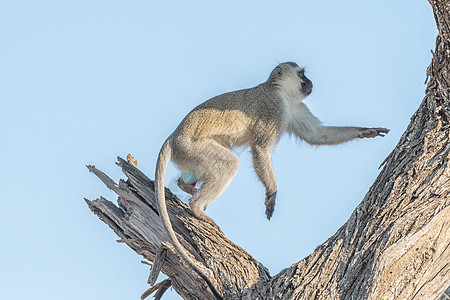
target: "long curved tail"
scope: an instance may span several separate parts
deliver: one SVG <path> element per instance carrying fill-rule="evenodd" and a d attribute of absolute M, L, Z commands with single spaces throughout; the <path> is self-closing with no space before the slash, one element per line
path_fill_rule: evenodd
<path fill-rule="evenodd" d="M 157 162 L 155 178 L 156 195 L 159 212 L 171 243 L 177 252 L 194 271 L 205 281 L 217 300 L 223 300 L 206 274 L 196 266 L 195 262 L 188 256 L 185 250 L 178 240 L 173 229 L 167 210 L 165 198 L 165 193 L 164 178 L 167 166 L 172 156 L 172 148 L 170 144 L 170 139 L 167 139 L 164 143 L 160 151 Z"/>

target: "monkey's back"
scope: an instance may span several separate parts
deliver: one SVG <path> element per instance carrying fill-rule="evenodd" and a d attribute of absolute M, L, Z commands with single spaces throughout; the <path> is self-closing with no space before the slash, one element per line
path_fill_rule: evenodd
<path fill-rule="evenodd" d="M 267 136 L 267 131 L 273 131 L 277 136 L 277 124 L 273 123 L 280 118 L 278 116 L 281 112 L 281 107 L 275 96 L 268 94 L 263 84 L 253 88 L 240 90 L 222 94 L 204 102 L 196 107 L 187 115 L 174 132 L 173 136 L 180 136 L 189 137 L 195 140 L 201 140 L 206 138 L 210 138 L 217 141 L 227 148 L 244 145 L 257 138 L 258 132 L 263 130 Z"/>

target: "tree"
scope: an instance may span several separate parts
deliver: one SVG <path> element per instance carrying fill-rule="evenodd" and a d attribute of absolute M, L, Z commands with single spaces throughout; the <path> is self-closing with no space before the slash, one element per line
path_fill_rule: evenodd
<path fill-rule="evenodd" d="M 450 284 L 450 95 L 450 0 L 430 0 L 439 32 L 431 64 L 427 70 L 427 82 L 426 95 L 396 147 L 383 163 L 383 168 L 368 193 L 352 214 L 350 218 L 338 231 L 309 256 L 272 277 L 264 267 L 241 248 L 226 238 L 220 229 L 195 218 L 186 205 L 179 201 L 170 191 L 166 189 L 166 200 L 173 225 L 181 243 L 211 276 L 213 283 L 225 299 L 439 299 L 445 299 L 444 293 Z M 201 278 L 178 257 L 169 243 L 156 209 L 154 183 L 129 162 L 119 158 L 118 164 L 129 179 L 117 184 L 93 166 L 87 166 L 95 174 L 112 190 L 119 194 L 118 206 L 103 198 L 87 202 L 91 210 L 120 237 L 119 241 L 125 243 L 137 253 L 153 263 L 149 282 L 152 286 L 142 298 L 155 291 L 158 299 L 171 284 L 184 299 L 214 299 L 213 295 Z M 154 285 L 160 270 L 170 278 Z"/>

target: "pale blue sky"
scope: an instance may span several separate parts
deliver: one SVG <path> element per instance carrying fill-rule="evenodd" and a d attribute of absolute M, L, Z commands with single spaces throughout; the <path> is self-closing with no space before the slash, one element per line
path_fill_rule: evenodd
<path fill-rule="evenodd" d="M 2 195 L 1 200 L 0 299 L 137 299 L 147 287 L 148 267 L 140 263 L 141 258 L 126 246 L 115 242 L 116 236 L 88 210 L 83 198 L 94 199 L 102 195 L 111 200 L 117 200 L 84 166 L 92 163 L 118 181 L 123 175 L 114 163 L 117 155 L 124 157 L 130 152 L 138 159 L 140 169 L 153 178 L 156 158 L 162 142 L 193 107 L 217 94 L 256 85 L 265 80 L 273 67 L 280 62 L 290 60 L 306 66 L 307 74 L 314 83 L 314 92 L 304 101 L 326 125 L 386 126 L 392 130 L 385 138 L 361 140 L 334 147 L 312 147 L 290 138 L 283 138 L 272 156 L 279 190 L 276 210 L 270 223 L 264 215 L 264 190 L 253 172 L 248 151 L 236 151 L 241 161 L 238 174 L 223 195 L 208 208 L 207 212 L 230 238 L 263 263 L 273 274 L 308 255 L 340 227 L 362 199 L 379 172 L 378 166 L 395 146 L 424 95 L 425 70 L 430 61 L 436 33 L 432 12 L 426 0 L 371 1 L 228 1 L 219 3 L 208 1 L 18 1 L 0 2 L 0 115 L 3 167 L 0 177 Z M 176 176 L 177 170 L 171 166 L 166 177 L 166 183 Z M 173 291 L 163 299 L 179 299 Z"/>

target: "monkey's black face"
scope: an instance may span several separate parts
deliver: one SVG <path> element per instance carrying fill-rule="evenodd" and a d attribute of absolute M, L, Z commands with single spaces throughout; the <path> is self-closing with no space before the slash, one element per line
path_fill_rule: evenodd
<path fill-rule="evenodd" d="M 298 76 L 301 80 L 301 92 L 306 96 L 308 96 L 312 91 L 313 85 L 311 80 L 307 78 L 304 74 L 304 69 L 300 69 L 302 70 L 298 71 Z"/>
<path fill-rule="evenodd" d="M 309 96 L 307 95 L 311 94 L 313 86 L 312 82 L 307 78 L 305 76 L 305 78 L 301 84 L 301 91 L 305 96 Z"/>

